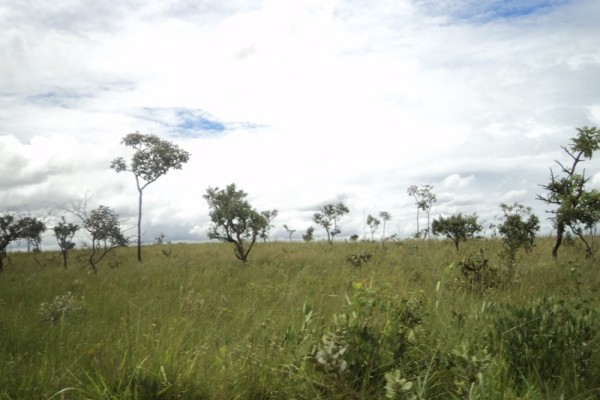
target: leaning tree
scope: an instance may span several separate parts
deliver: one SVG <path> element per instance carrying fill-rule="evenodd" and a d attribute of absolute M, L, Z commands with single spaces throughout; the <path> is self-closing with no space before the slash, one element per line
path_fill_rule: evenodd
<path fill-rule="evenodd" d="M 41 235 L 46 229 L 45 224 L 40 220 L 36 218 L 28 216 L 20 217 L 16 216 L 12 213 L 5 213 L 0 216 L 0 274 L 3 270 L 3 259 L 6 255 L 7 247 L 13 242 L 21 240 L 26 240 L 30 243 L 39 244 L 41 239 Z"/>
<path fill-rule="evenodd" d="M 111 166 L 117 173 L 124 171 L 132 172 L 135 178 L 138 195 L 137 248 L 137 255 L 138 261 L 142 262 L 141 240 L 142 198 L 144 189 L 149 185 L 165 174 L 171 169 L 181 169 L 183 164 L 189 160 L 190 154 L 186 151 L 181 149 L 176 145 L 160 138 L 152 134 L 143 134 L 137 132 L 126 135 L 123 139 L 121 143 L 128 147 L 134 148 L 135 152 L 128 166 L 126 162 L 121 156 L 112 161 Z"/>
<path fill-rule="evenodd" d="M 210 211 L 209 216 L 211 223 L 208 234 L 209 239 L 215 239 L 233 244 L 235 256 L 245 264 L 248 264 L 248 257 L 255 243 L 258 236 L 264 231 L 268 224 L 267 220 L 263 214 L 254 209 L 246 199 L 247 195 L 243 190 L 237 190 L 236 186 L 233 182 L 224 189 L 214 188 L 209 187 L 203 197 L 208 203 Z"/>

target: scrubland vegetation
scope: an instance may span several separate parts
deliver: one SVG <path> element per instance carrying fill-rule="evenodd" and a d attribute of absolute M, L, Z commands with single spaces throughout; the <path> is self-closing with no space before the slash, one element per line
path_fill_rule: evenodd
<path fill-rule="evenodd" d="M 30 253 L 9 253 L 0 284 L 0 399 L 523 399 L 595 399 L 600 397 L 600 353 L 598 289 L 600 282 L 596 261 L 586 257 L 582 244 L 567 242 L 556 260 L 551 257 L 552 238 L 538 238 L 529 253 L 519 250 L 512 261 L 504 255 L 500 239 L 469 240 L 461 245 L 459 254 L 449 240 L 345 243 L 258 243 L 248 266 L 233 258 L 229 244 L 163 244 L 144 247 L 145 261 L 139 264 L 134 248 L 119 248 L 107 255 L 96 274 L 90 272 L 86 250 L 71 250 L 68 269 L 64 269 L 61 252 L 38 252 L 35 262 Z"/>

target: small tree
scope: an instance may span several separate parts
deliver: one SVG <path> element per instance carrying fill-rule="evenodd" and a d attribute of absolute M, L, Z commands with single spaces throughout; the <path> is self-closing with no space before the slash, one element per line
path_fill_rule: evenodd
<path fill-rule="evenodd" d="M 72 241 L 75 234 L 79 229 L 78 225 L 70 223 L 67 223 L 64 217 L 62 217 L 60 222 L 53 229 L 57 242 L 61 250 L 62 255 L 63 259 L 64 268 L 67 269 L 68 251 L 74 248 L 76 244 Z"/>
<path fill-rule="evenodd" d="M 369 228 L 371 235 L 371 240 L 374 240 L 374 234 L 375 232 L 378 228 L 381 223 L 381 221 L 375 217 L 369 214 L 367 218 L 366 222 Z"/>
<path fill-rule="evenodd" d="M 0 273 L 3 272 L 3 260 L 6 255 L 7 249 L 12 242 L 20 240 L 28 240 L 28 242 L 38 246 L 41 239 L 41 235 L 46 229 L 45 224 L 41 221 L 35 218 L 27 216 L 18 218 L 13 213 L 6 213 L 0 216 Z"/>
<path fill-rule="evenodd" d="M 327 204 L 321 208 L 318 212 L 313 215 L 313 221 L 317 224 L 322 226 L 326 231 L 329 244 L 333 245 L 334 236 L 342 232 L 341 231 L 338 225 L 339 221 L 345 214 L 349 213 L 349 209 L 341 201 L 336 204 Z"/>
<path fill-rule="evenodd" d="M 477 215 L 475 214 L 464 216 L 460 213 L 446 218 L 440 216 L 438 219 L 434 219 L 432 226 L 433 235 L 442 235 L 450 239 L 454 242 L 457 253 L 459 250 L 459 242 L 472 238 L 478 232 L 483 228 L 477 223 Z"/>
<path fill-rule="evenodd" d="M 562 172 L 562 176 L 556 176 L 550 168 L 550 182 L 545 185 L 540 185 L 547 193 L 543 195 L 537 195 L 537 199 L 557 208 L 549 211 L 553 215 L 552 220 L 556 229 L 556 239 L 552 251 L 552 257 L 557 258 L 559 248 L 562 242 L 563 236 L 567 227 L 580 238 L 586 247 L 587 256 L 592 256 L 592 246 L 586 239 L 584 235 L 584 229 L 592 229 L 600 220 L 600 216 L 598 212 L 598 204 L 600 204 L 600 193 L 594 190 L 586 190 L 586 185 L 590 179 L 585 177 L 585 170 L 577 174 L 577 168 L 581 162 L 591 159 L 594 153 L 600 149 L 600 132 L 596 127 L 577 128 L 578 133 L 576 137 L 572 138 L 570 146 L 561 148 L 571 159 L 571 165 L 565 165 L 555 160 Z"/>
<path fill-rule="evenodd" d="M 297 230 L 290 229 L 285 223 L 283 226 L 287 233 L 288 233 L 290 241 L 291 242 L 293 241 L 292 238 L 293 233 L 297 232 L 295 231 Z"/>
<path fill-rule="evenodd" d="M 313 240 L 314 238 L 314 232 L 315 228 L 313 226 L 309 226 L 306 231 L 306 232 L 302 237 L 305 242 L 309 242 Z"/>
<path fill-rule="evenodd" d="M 91 239 L 91 252 L 89 258 L 90 265 L 95 274 L 97 272 L 97 264 L 111 251 L 117 248 L 127 246 L 129 241 L 121 230 L 119 216 L 117 212 L 106 206 L 101 205 L 96 209 L 92 210 L 83 220 L 83 227 L 88 233 Z"/>
<path fill-rule="evenodd" d="M 181 169 L 183 164 L 189 160 L 190 154 L 177 146 L 152 134 L 146 135 L 137 132 L 126 135 L 123 139 L 121 143 L 128 147 L 134 148 L 135 152 L 129 166 L 121 156 L 112 161 L 111 166 L 117 173 L 124 171 L 129 171 L 134 174 L 139 197 L 138 198 L 137 245 L 137 253 L 138 261 L 142 262 L 141 240 L 142 198 L 144 189 L 149 185 L 165 174 L 171 169 Z"/>
<path fill-rule="evenodd" d="M 380 215 L 379 216 L 383 222 L 383 226 L 382 231 L 383 229 L 382 236 L 382 241 L 381 245 L 383 248 L 383 244 L 386 238 L 385 234 L 386 228 L 386 222 L 390 221 L 392 217 L 390 213 L 386 211 L 380 211 L 378 215 Z"/>
<path fill-rule="evenodd" d="M 232 243 L 234 247 L 235 256 L 245 264 L 247 264 L 247 259 L 256 241 L 257 236 L 263 231 L 268 223 L 264 215 L 253 209 L 246 199 L 247 195 L 244 191 L 236 189 L 236 185 L 232 183 L 225 188 L 221 190 L 217 187 L 213 188 L 208 188 L 205 195 L 203 196 L 208 203 L 210 210 L 209 215 L 211 222 L 208 234 L 210 239 L 217 239 L 226 242 Z M 248 240 L 249 244 L 247 248 L 243 240 Z"/>
<path fill-rule="evenodd" d="M 498 231 L 503 238 L 502 239 L 509 262 L 515 262 L 516 253 L 519 248 L 523 248 L 528 254 L 533 247 L 535 237 L 540 228 L 538 217 L 533 214 L 530 207 L 526 207 L 515 202 L 513 205 L 500 204 L 503 214 L 503 221 L 498 227 Z"/>
<path fill-rule="evenodd" d="M 433 205 L 437 200 L 436 196 L 433 192 L 433 185 L 419 185 L 421 186 L 412 185 L 407 189 L 407 193 L 415 199 L 415 203 L 417 206 L 417 230 L 416 237 L 419 238 L 421 237 L 420 222 L 420 210 L 426 211 L 427 216 L 427 229 L 426 236 L 430 239 L 430 212 Z"/>
<path fill-rule="evenodd" d="M 261 213 L 265 219 L 266 219 L 267 223 L 263 229 L 261 230 L 260 234 L 261 240 L 262 238 L 265 243 L 269 238 L 269 236 L 271 228 L 275 226 L 270 223 L 277 217 L 278 213 L 278 209 L 273 209 L 275 210 L 270 210 L 262 211 Z"/>

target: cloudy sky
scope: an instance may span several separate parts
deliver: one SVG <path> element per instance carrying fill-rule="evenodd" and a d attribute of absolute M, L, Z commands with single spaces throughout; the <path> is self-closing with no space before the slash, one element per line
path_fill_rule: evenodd
<path fill-rule="evenodd" d="M 138 197 L 133 174 L 117 174 L 109 168 L 112 158 L 133 154 L 119 142 L 129 132 L 154 133 L 190 151 L 191 158 L 181 171 L 172 171 L 145 189 L 143 239 L 150 242 L 162 232 L 168 240 L 206 240 L 209 210 L 202 196 L 207 188 L 235 183 L 249 194 L 249 200 L 258 210 L 279 209 L 272 236 L 287 239 L 283 224 L 297 230 L 297 240 L 311 223 L 312 214 L 325 203 L 343 201 L 352 212 L 342 220 L 343 235 L 364 234 L 364 217 L 385 210 L 393 215 L 387 231 L 406 238 L 416 231 L 416 207 L 406 191 L 410 185 L 431 184 L 438 198 L 431 215 L 477 212 L 487 225 L 500 213 L 498 203 L 515 201 L 533 207 L 543 221 L 545 206 L 535 199 L 555 160 L 567 160 L 559 146 L 567 144 L 579 126 L 600 126 L 600 1 L 591 0 L 171 0 L 160 1 L 0 0 L 0 209 L 61 216 L 60 207 L 89 194 L 92 205 L 109 205 L 134 224 Z M 593 184 L 600 188 L 600 164 L 597 159 L 585 164 Z"/>

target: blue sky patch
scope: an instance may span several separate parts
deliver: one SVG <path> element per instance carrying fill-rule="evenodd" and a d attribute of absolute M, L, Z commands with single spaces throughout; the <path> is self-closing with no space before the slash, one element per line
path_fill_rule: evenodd
<path fill-rule="evenodd" d="M 487 22 L 500 19 L 504 20 L 517 18 L 539 13 L 545 13 L 569 2 L 571 0 L 467 0 L 459 1 L 417 0 L 417 4 L 425 8 L 427 12 L 436 15 L 444 15 L 456 20 L 480 22 Z"/>
<path fill-rule="evenodd" d="M 227 128 L 225 124 L 212 118 L 207 114 L 199 110 L 190 110 L 184 109 L 176 111 L 179 121 L 176 126 L 182 133 L 186 132 L 193 133 L 199 131 L 218 133 L 225 131 Z"/>

